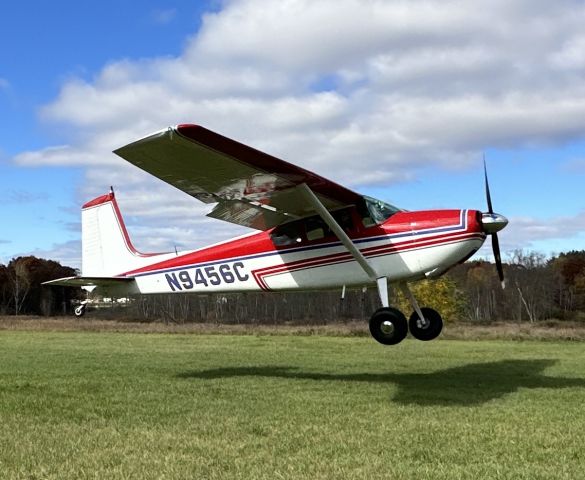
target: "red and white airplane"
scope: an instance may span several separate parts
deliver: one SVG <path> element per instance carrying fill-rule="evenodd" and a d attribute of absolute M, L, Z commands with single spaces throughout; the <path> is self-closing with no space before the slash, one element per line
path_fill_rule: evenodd
<path fill-rule="evenodd" d="M 442 317 L 433 309 L 420 307 L 408 287 L 408 282 L 440 276 L 453 266 L 470 258 L 482 245 L 487 235 L 491 235 L 499 278 L 504 280 L 496 232 L 507 226 L 507 218 L 493 212 L 486 173 L 485 179 L 488 213 L 467 209 L 406 211 L 376 199 L 361 195 L 318 175 L 196 125 L 184 124 L 162 130 L 121 148 L 113 152 L 131 163 L 203 202 L 216 205 L 207 216 L 260 230 L 251 234 L 195 250 L 155 254 L 142 254 L 132 246 L 113 191 L 82 206 L 82 275 L 47 282 L 53 285 L 95 287 L 112 295 L 170 293 L 174 294 L 328 289 L 377 285 L 381 306 L 370 318 L 369 325 L 372 336 L 383 345 L 398 344 L 409 332 L 419 340 L 435 339 L 442 330 Z M 413 311 L 408 322 L 403 314 L 389 304 L 388 283 L 398 285 L 410 301 Z M 86 308 L 83 304 L 75 313 L 82 316 Z"/>

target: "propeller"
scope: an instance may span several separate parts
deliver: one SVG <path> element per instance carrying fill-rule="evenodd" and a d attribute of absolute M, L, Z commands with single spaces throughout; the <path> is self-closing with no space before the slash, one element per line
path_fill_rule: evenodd
<path fill-rule="evenodd" d="M 492 248 L 498 275 L 500 281 L 503 289 L 505 288 L 505 281 L 498 237 L 497 232 L 503 229 L 508 224 L 508 220 L 502 215 L 493 212 L 493 208 L 490 191 L 487 172 L 487 168 L 484 155 L 484 173 L 486 197 L 488 209 L 488 212 L 482 214 L 482 224 L 485 232 L 492 236 Z"/>

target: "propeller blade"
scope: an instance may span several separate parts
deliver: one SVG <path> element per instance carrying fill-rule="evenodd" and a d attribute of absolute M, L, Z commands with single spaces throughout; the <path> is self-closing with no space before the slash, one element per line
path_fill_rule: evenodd
<path fill-rule="evenodd" d="M 485 184 L 486 196 L 488 208 L 488 212 L 493 214 L 494 213 L 492 205 L 490 192 L 488 179 L 487 172 L 487 168 L 485 160 L 485 154 L 483 159 L 484 167 L 484 174 Z"/>
<path fill-rule="evenodd" d="M 484 231 L 492 236 L 492 248 L 498 275 L 502 288 L 505 289 L 505 282 L 502 262 L 498 237 L 496 232 L 507 225 L 507 221 L 503 216 L 497 215 L 502 224 L 495 228 L 490 228 L 484 227 Z M 486 197 L 488 209 L 488 213 L 492 215 L 494 214 L 489 186 L 486 162 L 484 153 L 483 157 L 485 185 Z M 491 222 L 494 222 L 493 218 Z"/>
<path fill-rule="evenodd" d="M 492 238 L 492 247 L 498 275 L 500 281 L 503 289 L 505 289 L 505 282 L 502 262 L 501 259 L 500 248 L 497 233 L 491 234 Z"/>

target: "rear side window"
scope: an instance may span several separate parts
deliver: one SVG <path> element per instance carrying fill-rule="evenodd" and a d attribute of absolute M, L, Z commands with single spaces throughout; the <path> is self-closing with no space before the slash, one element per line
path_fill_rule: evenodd
<path fill-rule="evenodd" d="M 354 229 L 354 224 L 351 212 L 349 209 L 340 210 L 332 213 L 332 216 L 345 232 L 348 233 Z"/>
<path fill-rule="evenodd" d="M 293 245 L 301 243 L 303 240 L 301 225 L 299 222 L 292 222 L 277 227 L 272 231 L 271 235 L 271 239 L 274 245 L 279 246 Z"/>
<path fill-rule="evenodd" d="M 306 228 L 307 240 L 310 241 L 318 240 L 326 237 L 332 234 L 331 230 L 329 228 L 325 222 L 319 217 L 311 217 L 306 220 Z"/>
<path fill-rule="evenodd" d="M 320 216 L 314 216 L 306 219 L 305 224 L 306 233 L 308 242 L 328 237 L 335 235 L 330 228 Z M 349 209 L 343 209 L 331 213 L 334 219 L 346 233 L 348 233 L 354 230 L 354 224 L 351 212 Z"/>

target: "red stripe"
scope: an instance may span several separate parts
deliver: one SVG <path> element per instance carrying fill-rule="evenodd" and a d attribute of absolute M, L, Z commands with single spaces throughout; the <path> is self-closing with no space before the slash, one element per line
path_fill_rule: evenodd
<path fill-rule="evenodd" d="M 186 267 L 193 265 L 204 263 L 278 252 L 285 254 L 295 254 L 294 250 L 290 246 L 282 247 L 275 247 L 270 238 L 270 231 L 258 233 L 241 239 L 230 240 L 219 245 L 209 247 L 178 256 L 137 269 L 120 274 L 130 276 L 160 270 Z M 359 240 L 411 232 L 415 235 L 425 235 L 419 230 L 429 228 L 453 227 L 460 225 L 460 210 L 443 210 L 438 212 L 434 211 L 400 212 L 394 215 L 384 225 L 367 228 L 352 236 L 352 240 Z M 468 231 L 481 231 L 475 220 L 475 211 L 468 211 Z M 327 244 L 338 243 L 336 239 L 331 238 L 321 244 L 302 244 L 308 248 L 312 246 L 327 248 Z M 367 252 L 380 247 L 368 247 L 362 251 Z M 412 230 L 411 222 L 416 224 L 416 231 Z"/>
<path fill-rule="evenodd" d="M 86 203 L 82 206 L 82 209 L 84 209 L 99 205 L 106 203 L 110 201 L 114 198 L 114 194 L 113 193 L 109 193 L 104 195 L 103 195 L 96 198 Z"/>
<path fill-rule="evenodd" d="M 124 239 L 126 243 L 127 247 L 134 255 L 142 257 L 150 257 L 163 254 L 161 253 L 142 253 L 137 250 L 133 245 L 127 230 L 121 213 L 114 195 L 112 193 L 112 204 L 114 209 L 115 215 L 119 223 Z"/>
<path fill-rule="evenodd" d="M 134 247 L 131 241 L 122 216 L 113 192 L 103 195 L 92 200 L 83 205 L 82 209 L 87 209 L 111 203 L 114 211 L 114 214 L 123 237 L 127 249 L 134 255 L 141 257 L 150 257 L 160 255 L 162 253 L 141 253 Z"/>
<path fill-rule="evenodd" d="M 458 234 L 448 234 L 417 240 L 411 240 L 397 244 L 389 244 L 368 248 L 361 250 L 362 254 L 366 257 L 377 256 L 384 253 L 402 251 L 412 247 L 428 246 L 448 240 L 478 235 L 479 237 L 484 238 L 482 234 L 456 233 Z M 349 252 L 342 252 L 340 253 L 332 254 L 289 262 L 279 265 L 267 267 L 257 271 L 266 272 L 276 269 L 285 268 L 294 268 L 300 265 L 308 265 L 331 259 L 340 259 L 344 257 L 348 257 L 353 258 Z"/>
<path fill-rule="evenodd" d="M 312 259 L 287 263 L 253 271 L 253 275 L 257 282 L 268 288 L 264 278 L 288 271 L 290 272 L 310 268 L 322 267 L 352 261 L 353 257 L 348 253 L 343 253 L 317 257 Z M 380 247 L 370 248 L 371 252 L 365 256 L 369 258 L 411 250 L 455 243 L 472 239 L 477 239 L 484 240 L 486 235 L 475 233 L 465 233 L 467 234 L 446 235 L 438 236 L 428 240 L 416 242 L 417 241 L 405 242 L 399 245 L 387 245 Z"/>
<path fill-rule="evenodd" d="M 349 258 L 344 260 L 339 260 L 327 261 L 317 265 L 304 265 L 289 269 L 283 268 L 278 271 L 262 272 L 257 278 L 265 285 L 267 285 L 263 277 L 273 276 L 288 271 L 292 272 L 310 268 L 314 268 L 333 265 L 342 263 L 346 263 L 353 260 L 353 258 Z M 467 238 L 463 238 L 452 241 L 452 240 L 445 242 L 435 244 L 437 245 L 416 246 L 414 247 L 401 249 L 400 251 L 413 250 L 435 246 L 439 246 L 457 243 L 475 238 L 484 240 L 480 235 L 475 235 Z M 387 252 L 382 253 L 373 256 L 369 256 L 369 258 L 399 253 L 396 251 L 392 252 L 390 248 Z"/>

